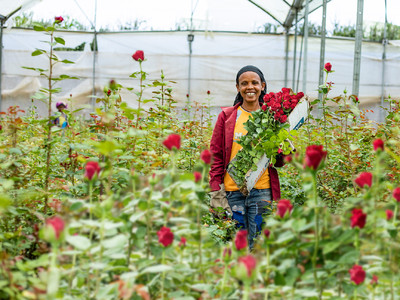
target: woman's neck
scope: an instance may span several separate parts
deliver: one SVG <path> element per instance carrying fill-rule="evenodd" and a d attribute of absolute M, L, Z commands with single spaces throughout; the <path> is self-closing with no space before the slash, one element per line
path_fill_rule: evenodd
<path fill-rule="evenodd" d="M 250 104 L 245 102 L 242 103 L 241 107 L 245 110 L 249 112 L 255 111 L 259 109 L 260 109 L 260 105 L 258 101 L 257 102 L 251 103 Z"/>

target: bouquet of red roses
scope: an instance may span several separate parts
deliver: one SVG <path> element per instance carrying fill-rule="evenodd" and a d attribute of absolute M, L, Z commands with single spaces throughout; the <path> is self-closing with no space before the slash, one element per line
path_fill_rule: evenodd
<path fill-rule="evenodd" d="M 257 164 L 264 154 L 269 159 L 268 163 L 275 164 L 277 154 L 281 153 L 286 155 L 290 153 L 292 149 L 289 140 L 293 140 L 294 131 L 289 131 L 288 116 L 293 110 L 304 96 L 303 92 L 295 93 L 290 89 L 282 87 L 282 91 L 275 93 L 272 92 L 264 96 L 264 103 L 260 109 L 253 112 L 248 121 L 244 124 L 247 134 L 239 139 L 238 143 L 243 147 L 228 165 L 227 170 L 231 177 L 236 183 L 241 191 L 244 195 L 248 195 L 246 177 L 249 171 L 257 170 Z"/>

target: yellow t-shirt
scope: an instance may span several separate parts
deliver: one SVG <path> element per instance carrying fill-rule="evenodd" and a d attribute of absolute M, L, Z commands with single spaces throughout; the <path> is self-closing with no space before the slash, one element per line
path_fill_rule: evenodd
<path fill-rule="evenodd" d="M 243 147 L 237 143 L 240 137 L 246 135 L 248 131 L 244 128 L 244 124 L 248 119 L 252 112 L 245 111 L 240 105 L 237 110 L 237 116 L 234 130 L 234 134 L 232 147 L 231 151 L 230 162 L 234 158 L 240 149 Z M 265 189 L 270 188 L 270 180 L 268 170 L 267 168 L 266 170 L 257 182 L 253 188 L 260 189 Z M 240 190 L 236 184 L 228 173 L 226 171 L 224 178 L 225 191 L 235 191 Z"/>

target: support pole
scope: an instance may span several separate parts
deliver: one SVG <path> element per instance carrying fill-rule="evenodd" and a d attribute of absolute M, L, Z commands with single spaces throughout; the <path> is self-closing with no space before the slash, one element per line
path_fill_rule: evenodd
<path fill-rule="evenodd" d="M 0 15 L 0 110 L 1 112 L 2 100 L 2 62 L 3 44 L 3 27 L 7 18 L 2 15 Z"/>
<path fill-rule="evenodd" d="M 285 31 L 286 35 L 285 36 L 286 43 L 285 44 L 285 74 L 284 83 L 284 87 L 288 87 L 288 68 L 289 50 L 289 28 L 287 27 Z"/>
<path fill-rule="evenodd" d="M 381 90 L 381 104 L 382 108 L 384 104 L 385 92 L 385 68 L 386 54 L 387 36 L 387 0 L 385 0 L 385 19 L 384 30 L 384 34 L 382 42 L 383 47 L 382 60 L 382 71 Z M 383 109 L 380 110 L 381 114 L 381 122 L 383 122 L 385 117 L 385 114 Z"/>
<path fill-rule="evenodd" d="M 352 94 L 357 95 L 359 95 L 360 73 L 361 63 L 361 50 L 362 46 L 363 28 L 363 8 L 364 0 L 358 0 L 357 7 L 356 33 L 355 40 L 354 64 L 353 67 L 353 77 Z"/>
<path fill-rule="evenodd" d="M 320 51 L 320 55 L 319 76 L 319 86 L 323 84 L 324 82 L 324 71 L 325 55 L 326 35 L 326 16 L 327 4 L 327 0 L 323 0 L 323 8 L 322 19 L 321 34 Z M 322 100 L 322 93 L 319 93 L 319 99 Z"/>
<path fill-rule="evenodd" d="M 96 69 L 96 62 L 98 49 L 97 36 L 96 24 L 97 12 L 97 0 L 95 0 L 95 5 L 94 20 L 93 27 L 94 31 L 93 48 L 93 56 L 92 75 L 92 99 L 91 104 L 93 113 L 95 111 L 96 99 L 96 89 L 95 85 Z"/>
<path fill-rule="evenodd" d="M 292 85 L 292 89 L 295 90 L 296 74 L 296 69 L 297 51 L 297 40 L 298 22 L 298 10 L 296 7 L 295 20 L 295 32 L 294 41 L 293 60 L 293 74 Z"/>
<path fill-rule="evenodd" d="M 194 36 L 191 32 L 187 37 L 187 38 L 189 45 L 189 57 L 188 74 L 188 92 L 187 94 L 189 95 L 188 100 L 188 102 L 190 102 L 191 90 L 191 74 L 192 56 L 192 44 L 194 40 Z"/>
<path fill-rule="evenodd" d="M 305 4 L 304 23 L 304 35 L 303 33 L 304 40 L 304 44 L 303 63 L 303 79 L 302 90 L 306 95 L 307 89 L 306 91 L 307 85 L 307 73 L 308 53 L 308 24 L 309 4 L 309 0 L 306 0 Z"/>

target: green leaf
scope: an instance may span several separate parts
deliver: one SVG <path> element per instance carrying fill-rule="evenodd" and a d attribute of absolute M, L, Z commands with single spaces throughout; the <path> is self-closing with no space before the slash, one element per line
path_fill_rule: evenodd
<path fill-rule="evenodd" d="M 55 41 L 60 44 L 65 45 L 65 40 L 63 38 L 59 37 L 54 37 Z"/>
<path fill-rule="evenodd" d="M 31 53 L 31 56 L 37 56 L 42 54 L 46 52 L 43 50 L 38 49 L 34 51 Z"/>
<path fill-rule="evenodd" d="M 171 266 L 165 265 L 160 264 L 160 265 L 151 266 L 144 269 L 141 273 L 141 274 L 152 273 L 158 273 L 167 272 L 173 270 L 173 268 Z"/>
<path fill-rule="evenodd" d="M 35 31 L 44 31 L 45 30 L 44 26 L 37 24 L 38 25 L 34 25 L 33 28 Z"/>
<path fill-rule="evenodd" d="M 76 248 L 80 250 L 84 250 L 88 249 L 91 245 L 91 243 L 89 239 L 87 237 L 83 236 L 75 235 L 71 235 L 73 236 L 68 236 L 66 239 L 67 242 Z"/>
<path fill-rule="evenodd" d="M 122 234 L 120 234 L 108 239 L 104 240 L 102 244 L 103 244 L 103 247 L 107 249 L 112 248 L 123 248 L 127 242 L 128 240 L 126 236 Z"/>
<path fill-rule="evenodd" d="M 68 59 L 65 59 L 61 61 L 62 63 L 69 64 L 74 64 L 75 62 L 67 60 Z"/>

